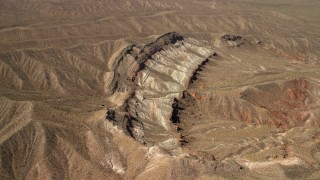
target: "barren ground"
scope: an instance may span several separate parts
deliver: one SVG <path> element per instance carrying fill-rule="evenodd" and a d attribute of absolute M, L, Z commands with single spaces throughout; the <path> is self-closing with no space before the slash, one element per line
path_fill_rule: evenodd
<path fill-rule="evenodd" d="M 274 0 L 266 2 L 261 0 L 175 0 L 0 0 L 0 179 L 320 179 L 320 51 L 320 20 L 320 0 Z"/>

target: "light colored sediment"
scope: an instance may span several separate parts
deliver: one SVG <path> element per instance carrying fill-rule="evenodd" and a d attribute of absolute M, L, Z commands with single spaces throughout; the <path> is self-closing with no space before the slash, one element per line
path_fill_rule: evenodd
<path fill-rule="evenodd" d="M 129 96 L 127 102 L 124 104 L 125 108 L 125 112 L 129 122 L 125 125 L 130 134 L 141 142 L 153 143 L 157 143 L 171 139 L 174 147 L 176 147 L 180 139 L 179 135 L 177 132 L 177 126 L 173 124 L 172 120 L 173 106 L 174 101 L 180 99 L 184 90 L 186 90 L 192 77 L 202 63 L 214 54 L 214 50 L 208 46 L 194 39 L 190 38 L 186 39 L 175 33 L 169 33 L 158 38 L 156 41 L 145 46 L 140 49 L 133 46 L 129 47 L 117 58 L 119 62 L 115 62 L 117 71 L 124 68 L 121 66 L 127 66 L 129 74 L 115 76 L 113 84 L 118 84 L 118 88 L 115 93 L 122 90 L 131 92 L 132 96 Z"/>
<path fill-rule="evenodd" d="M 13 0 L 0 0 L 0 179 L 177 179 L 320 179 L 319 86 L 320 79 L 319 62 L 319 12 L 320 4 L 314 0 L 271 0 L 267 2 L 260 0 L 176 0 Z M 162 36 L 174 31 L 185 38 L 170 42 Z M 206 64 L 200 66 L 195 74 L 190 73 L 204 60 Z M 214 52 L 216 56 L 210 57 L 206 51 Z M 175 123 L 170 122 L 172 113 Z"/>

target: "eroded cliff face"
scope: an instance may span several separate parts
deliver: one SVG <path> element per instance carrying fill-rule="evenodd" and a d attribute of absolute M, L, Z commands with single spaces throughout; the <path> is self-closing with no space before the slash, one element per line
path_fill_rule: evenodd
<path fill-rule="evenodd" d="M 190 38 L 184 38 L 180 35 L 175 33 L 167 33 L 159 38 L 155 41 L 142 47 L 140 46 L 131 46 L 125 49 L 117 59 L 115 63 L 115 74 L 112 85 L 115 88 L 113 93 L 123 92 L 128 94 L 127 98 L 123 105 L 118 107 L 114 110 L 110 110 L 109 114 L 114 114 L 108 118 L 115 121 L 120 125 L 132 136 L 137 140 L 143 143 L 157 144 L 166 149 L 176 149 L 181 139 L 180 135 L 177 131 L 178 127 L 173 124 L 172 114 L 174 102 L 182 97 L 183 91 L 186 90 L 192 77 L 202 63 L 215 54 L 213 49 L 194 39 Z"/>
<path fill-rule="evenodd" d="M 286 76 L 281 74 L 283 66 L 279 66 L 279 73 L 275 69 L 265 68 L 261 62 L 247 55 L 255 56 L 255 52 L 263 50 L 264 43 L 257 43 L 239 36 L 231 35 L 224 35 L 216 39 L 213 46 L 208 46 L 203 42 L 190 38 L 185 38 L 175 33 L 167 33 L 156 40 L 144 46 L 131 45 L 127 48 L 115 59 L 113 68 L 115 73 L 110 87 L 114 87 L 112 96 L 121 97 L 109 99 L 118 106 L 108 109 L 107 118 L 120 128 L 128 135 L 151 149 L 156 149 L 169 154 L 175 158 L 184 156 L 198 159 L 218 165 L 233 165 L 241 174 L 244 167 L 260 173 L 262 169 L 268 169 L 261 174 L 267 175 L 273 165 L 283 165 L 285 168 L 274 168 L 278 170 L 289 171 L 290 168 L 298 169 L 307 166 L 311 169 L 317 169 L 316 160 L 318 155 L 312 154 L 313 158 L 307 159 L 305 153 L 299 153 L 294 148 L 302 141 L 291 137 L 304 136 L 302 129 L 309 128 L 310 134 L 317 133 L 319 108 L 318 103 L 318 83 L 310 78 L 290 78 L 291 80 L 279 80 L 272 83 L 258 77 L 270 78 Z M 302 149 L 306 146 L 316 147 L 317 140 L 312 139 L 313 135 L 308 135 L 307 140 L 312 145 L 304 145 L 297 149 Z M 231 54 L 243 55 L 241 59 Z M 290 132 L 294 132 L 294 136 Z"/>
<path fill-rule="evenodd" d="M 320 4 L 312 0 L 297 1 L 281 0 L 274 2 L 258 1 L 171 0 L 60 0 L 0 0 L 0 179 L 188 179 L 320 179 L 320 128 L 319 59 L 320 55 L 319 26 L 306 21 L 314 19 L 318 22 Z M 209 59 L 205 51 L 215 51 Z M 180 35 L 174 33 L 164 34 L 176 30 Z"/>

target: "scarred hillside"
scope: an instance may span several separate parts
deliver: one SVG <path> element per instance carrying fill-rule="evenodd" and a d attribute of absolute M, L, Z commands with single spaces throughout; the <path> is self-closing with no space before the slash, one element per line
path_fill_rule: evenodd
<path fill-rule="evenodd" d="M 130 0 L 0 0 L 0 179 L 223 179 L 319 179 L 320 105 L 319 36 L 317 2 L 312 0 L 255 1 L 247 0 L 238 1 L 190 0 L 166 1 Z"/>

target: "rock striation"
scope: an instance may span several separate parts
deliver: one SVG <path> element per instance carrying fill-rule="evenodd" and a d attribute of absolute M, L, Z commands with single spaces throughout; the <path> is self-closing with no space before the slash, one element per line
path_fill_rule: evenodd
<path fill-rule="evenodd" d="M 190 38 L 185 38 L 178 34 L 174 33 L 168 33 L 160 37 L 155 41 L 144 46 L 138 46 L 134 45 L 130 46 L 123 51 L 114 62 L 115 74 L 112 82 L 110 86 L 114 87 L 112 93 L 122 92 L 126 92 L 128 96 L 124 104 L 108 112 L 109 116 L 115 111 L 115 118 L 108 118 L 120 126 L 129 134 L 139 141 L 145 143 L 158 144 L 167 149 L 171 149 L 177 147 L 181 137 L 177 131 L 178 127 L 172 122 L 172 114 L 175 101 L 181 98 L 184 90 L 186 90 L 190 81 L 199 67 L 211 56 L 216 54 L 213 49 L 194 39 Z"/>

